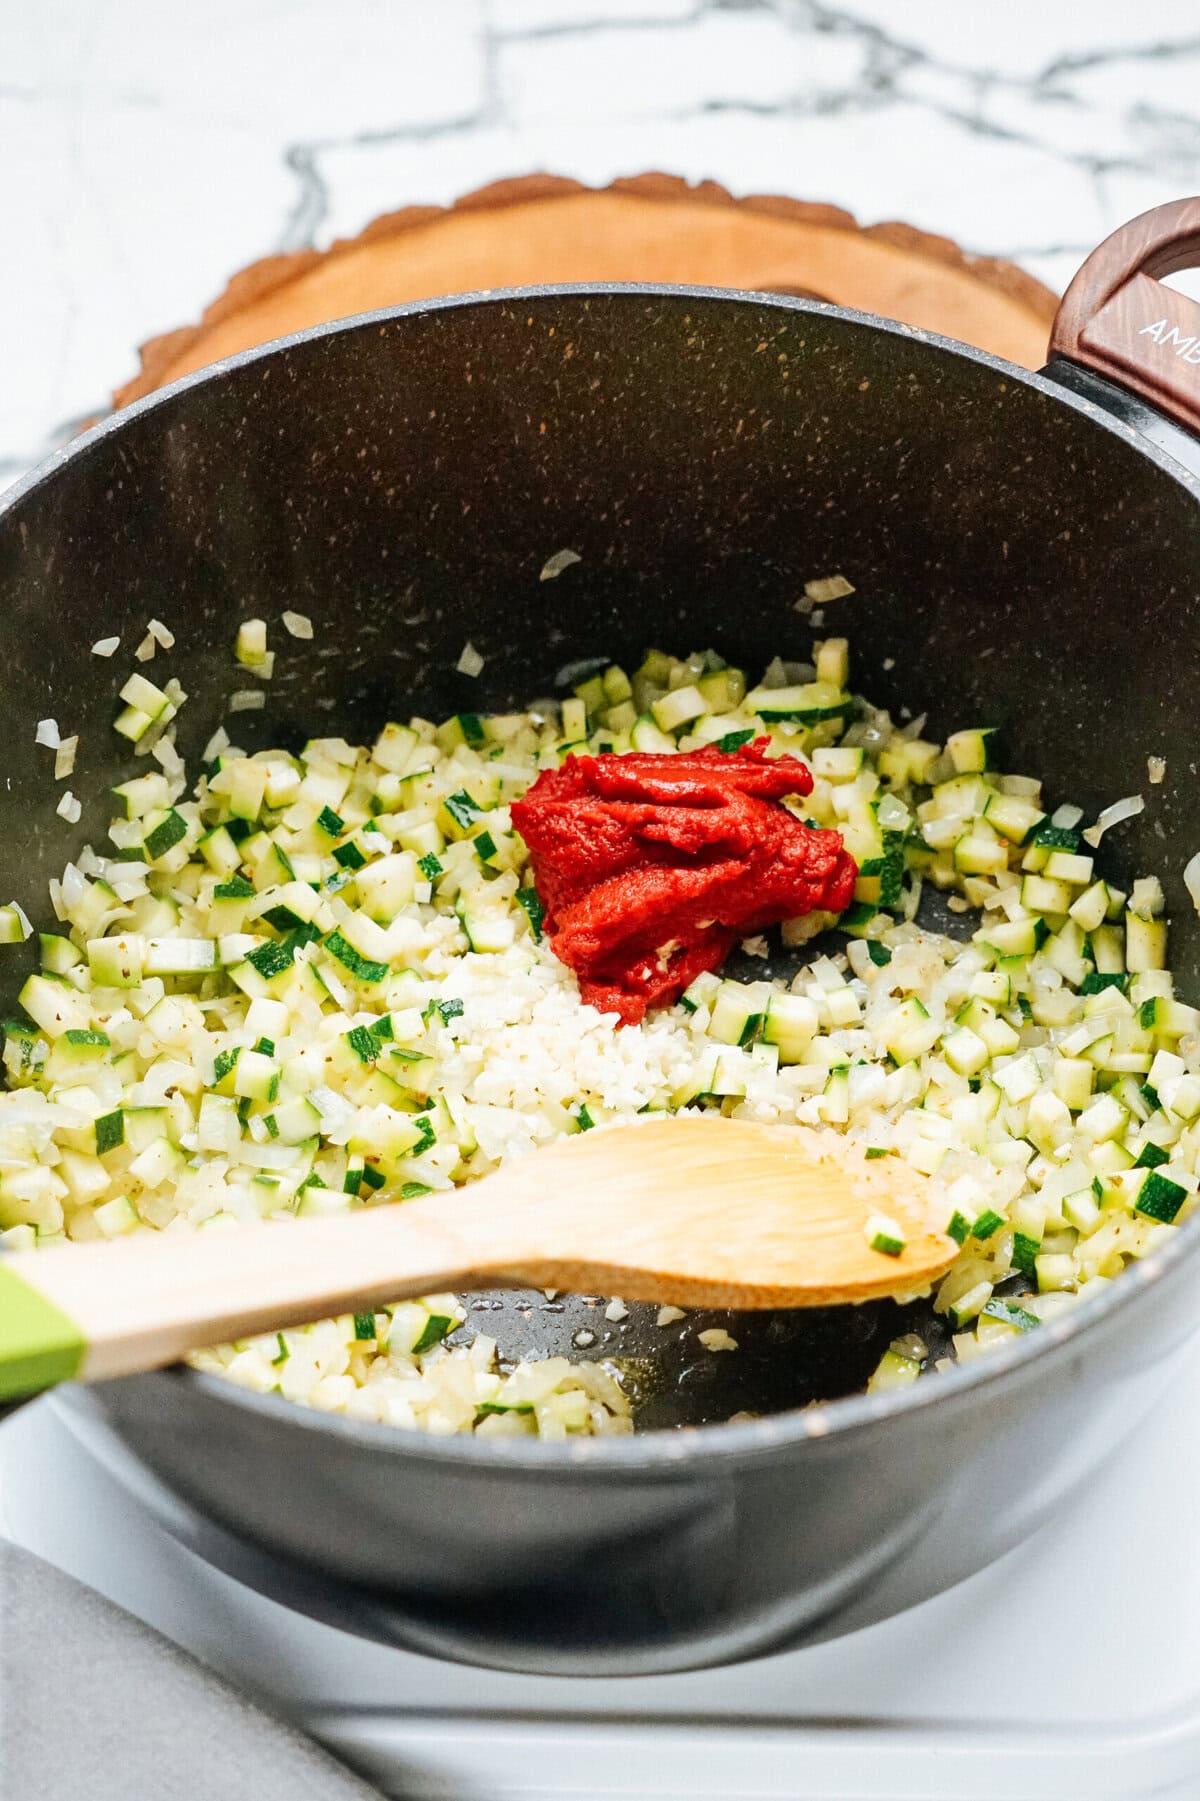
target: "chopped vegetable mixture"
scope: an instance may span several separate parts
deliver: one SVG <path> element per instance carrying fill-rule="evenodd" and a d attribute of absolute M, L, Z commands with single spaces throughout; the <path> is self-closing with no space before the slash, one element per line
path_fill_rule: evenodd
<path fill-rule="evenodd" d="M 241 1221 L 346 1211 L 462 1184 L 554 1137 L 657 1111 L 698 1110 L 827 1126 L 943 1180 L 962 1252 L 935 1295 L 960 1359 L 1031 1330 L 1167 1238 L 1195 1207 L 1200 1110 L 1200 1014 L 1174 995 L 1158 882 L 1121 893 L 1098 866 L 1077 808 L 1048 809 L 1036 779 L 994 771 L 989 732 L 970 728 L 936 744 L 851 693 L 846 642 L 825 639 L 812 666 L 775 662 L 757 688 L 711 653 L 678 659 L 654 650 L 635 672 L 601 668 L 552 709 L 388 724 L 368 748 L 329 738 L 247 756 L 220 733 L 193 789 L 172 744 L 182 688 L 132 675 L 115 727 L 153 759 L 118 789 L 109 845 L 86 850 L 51 889 L 58 921 L 5 1029 L 0 1124 L 0 1238 L 7 1247 L 46 1247 L 149 1230 L 229 1230 L 231 1259 Z M 852 898 L 836 864 L 823 898 L 840 910 L 841 937 L 813 947 L 793 980 L 732 981 L 704 967 L 670 1005 L 619 1031 L 557 955 L 575 901 L 530 868 L 539 855 L 534 794 L 564 785 L 563 765 L 620 773 L 679 754 L 681 770 L 742 771 L 757 758 L 811 771 L 782 778 L 771 805 L 858 865 Z M 315 1406 L 429 1431 L 556 1436 L 631 1428 L 618 1365 L 624 1307 L 597 1305 L 592 1361 L 510 1363 L 458 1297 L 440 1296 L 215 1349 L 195 1361 L 236 1381 Z M 916 923 L 923 886 L 978 916 L 960 941 Z M 913 1381 L 930 1363 L 925 1345 L 911 1334 L 891 1346 L 872 1384 Z M 785 945 L 802 946 L 832 920 L 809 896 L 781 928 Z M 262 680 L 271 651 L 250 621 L 237 655 Z M 16 901 L 0 909 L 0 942 L 20 943 L 32 928 Z M 878 1254 L 896 1255 L 894 1222 L 874 1220 Z M 733 1337 L 705 1344 L 736 1355 Z"/>

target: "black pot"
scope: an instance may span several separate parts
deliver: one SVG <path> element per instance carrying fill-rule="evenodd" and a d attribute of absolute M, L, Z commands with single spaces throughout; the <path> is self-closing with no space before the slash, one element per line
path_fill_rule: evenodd
<path fill-rule="evenodd" d="M 792 606 L 805 578 L 843 571 L 858 590 L 843 606 L 862 689 L 885 704 L 930 711 L 932 732 L 980 722 L 1003 727 L 1008 766 L 1045 775 L 1051 795 L 1090 807 L 1145 789 L 1147 810 L 1103 847 L 1115 877 L 1161 872 L 1174 920 L 1171 961 L 1186 991 L 1200 991 L 1200 925 L 1180 878 L 1200 836 L 1190 712 L 1200 681 L 1196 607 L 1200 443 L 1108 378 L 1162 399 L 1197 374 L 1182 351 L 1189 303 L 1148 281 L 1158 333 L 1112 323 L 1147 299 L 1137 276 L 1116 300 L 1101 294 L 1096 350 L 1079 284 L 1062 316 L 1070 355 L 1036 376 L 926 334 L 816 304 L 675 288 L 553 289 L 418 305 L 304 333 L 188 380 L 104 423 L 24 483 L 0 511 L 8 779 L 0 788 L 4 886 L 28 902 L 107 818 L 103 791 L 128 772 L 111 729 L 116 688 L 152 614 L 177 633 L 168 667 L 187 687 L 180 748 L 194 760 L 240 680 L 230 650 L 241 618 L 293 608 L 313 616 L 317 643 L 281 656 L 267 714 L 237 720 L 249 747 L 306 737 L 313 718 L 359 742 L 389 715 L 528 701 L 577 658 L 709 645 L 750 666 L 806 650 L 810 630 Z M 766 1413 L 753 1422 L 565 1444 L 438 1439 L 342 1420 L 182 1371 L 113 1383 L 74 1403 L 95 1444 L 98 1415 L 188 1508 L 167 1507 L 175 1529 L 242 1576 L 357 1630 L 469 1661 L 561 1673 L 666 1671 L 747 1655 L 864 1623 L 978 1568 L 1029 1532 L 1137 1420 L 1193 1324 L 1199 1221 L 1099 1297 L 1015 1347 L 897 1393 L 854 1396 L 897 1324 L 894 1309 L 740 1320 L 743 1357 L 707 1359 L 708 1388 L 642 1310 L 605 1346 L 643 1353 L 649 1369 L 648 1425 L 721 1419 L 738 1407 Z M 613 1331 L 587 1303 L 483 1298 L 489 1327 L 512 1349 L 565 1347 L 581 1323 Z M 34 722 L 47 713 L 80 735 L 78 829 L 56 820 Z M 1141 267 L 1160 274 L 1192 239 L 1176 215 L 1135 227 Z M 488 660 L 476 683 L 454 671 L 468 636 Z M 548 582 L 538 573 L 564 547 L 582 559 Z M 1125 242 L 1089 263 L 1083 283 L 1095 286 Z M 119 631 L 123 652 L 106 663 L 89 646 Z M 1147 788 L 1147 754 L 1167 758 L 1167 781 Z M 1190 426 L 1189 395 L 1173 393 L 1171 410 Z"/>

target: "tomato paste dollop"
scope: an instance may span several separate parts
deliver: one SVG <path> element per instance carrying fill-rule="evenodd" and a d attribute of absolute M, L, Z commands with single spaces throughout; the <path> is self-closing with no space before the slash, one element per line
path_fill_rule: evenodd
<path fill-rule="evenodd" d="M 813 777 L 804 763 L 790 756 L 767 760 L 765 737 L 727 753 L 714 746 L 694 752 L 570 755 L 561 767 L 544 771 L 510 813 L 528 848 L 546 930 L 557 957 L 578 975 L 583 1000 L 629 1024 L 639 1022 L 650 1007 L 672 1003 L 701 971 L 718 969 L 737 939 L 771 924 L 821 909 L 840 913 L 851 901 L 857 870 L 836 831 L 808 826 L 780 803 L 784 797 L 811 793 Z"/>

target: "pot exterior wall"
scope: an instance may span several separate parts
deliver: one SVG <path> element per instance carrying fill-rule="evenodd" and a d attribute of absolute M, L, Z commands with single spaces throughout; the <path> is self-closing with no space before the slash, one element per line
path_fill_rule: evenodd
<path fill-rule="evenodd" d="M 243 679 L 231 657 L 238 622 L 292 608 L 314 618 L 315 647 L 284 639 L 267 712 L 237 718 L 247 749 L 325 731 L 363 740 L 389 716 L 528 702 L 577 658 L 639 658 L 647 644 L 712 647 L 748 665 L 806 652 L 812 632 L 793 607 L 806 579 L 842 571 L 856 587 L 819 629 L 851 635 L 857 686 L 891 708 L 929 709 L 931 734 L 978 722 L 1002 726 L 1007 767 L 1044 775 L 1050 797 L 1092 807 L 1146 787 L 1146 755 L 1166 757 L 1168 778 L 1111 849 L 1116 879 L 1161 869 L 1174 918 L 1172 959 L 1185 993 L 1200 987 L 1200 926 L 1180 876 L 1200 837 L 1200 788 L 1188 768 L 1198 679 L 1196 494 L 1186 478 L 1016 370 L 824 309 L 711 295 L 548 293 L 416 310 L 305 338 L 232 365 L 116 421 L 0 509 L 9 785 L 0 787 L 4 887 L 26 902 L 82 843 L 103 838 L 103 791 L 129 773 L 110 727 L 130 652 L 155 614 L 177 634 L 169 665 L 188 689 L 180 747 L 193 761 Z M 1017 1542 L 1135 1421 L 1191 1319 L 1187 1257 L 1080 1336 L 977 1386 L 949 1380 L 933 1405 L 897 1405 L 866 1425 L 813 1437 L 811 1417 L 786 1414 L 744 1451 L 680 1433 L 667 1458 L 616 1445 L 520 1467 L 482 1445 L 451 1448 L 329 1422 L 178 1373 L 112 1385 L 88 1402 L 190 1506 L 312 1583 L 306 1606 L 348 1609 L 362 1629 L 462 1658 L 533 1670 L 666 1670 L 750 1654 L 918 1599 Z M 76 834 L 56 819 L 34 723 L 49 713 L 82 736 L 75 786 L 86 806 Z M 830 1399 L 862 1381 L 850 1349 L 822 1375 Z M 754 1382 L 723 1358 L 729 1410 L 755 1406 Z M 477 682 L 454 669 L 468 637 L 487 660 Z M 111 664 L 90 655 L 93 641 L 120 632 L 123 647 Z M 581 560 L 543 582 L 546 559 L 567 547 Z M 763 1375 L 759 1410 L 783 1404 Z M 896 1572 L 925 1571 L 910 1594 Z"/>

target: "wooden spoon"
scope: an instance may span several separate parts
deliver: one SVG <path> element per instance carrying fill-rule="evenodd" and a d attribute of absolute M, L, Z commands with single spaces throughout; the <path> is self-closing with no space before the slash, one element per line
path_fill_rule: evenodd
<path fill-rule="evenodd" d="M 927 1288 L 952 1262 L 958 1247 L 936 1227 L 947 1212 L 930 1183 L 894 1156 L 873 1160 L 836 1132 L 685 1116 L 571 1136 L 462 1189 L 295 1224 L 267 1222 L 237 1231 L 170 1232 L 0 1258 L 0 1397 L 27 1394 L 69 1378 L 103 1379 L 166 1365 L 192 1350 L 273 1329 L 447 1289 L 510 1287 L 563 1290 L 720 1308 L 790 1308 L 853 1303 Z M 899 1255 L 886 1255 L 868 1243 L 876 1213 L 898 1224 L 905 1244 Z"/>

